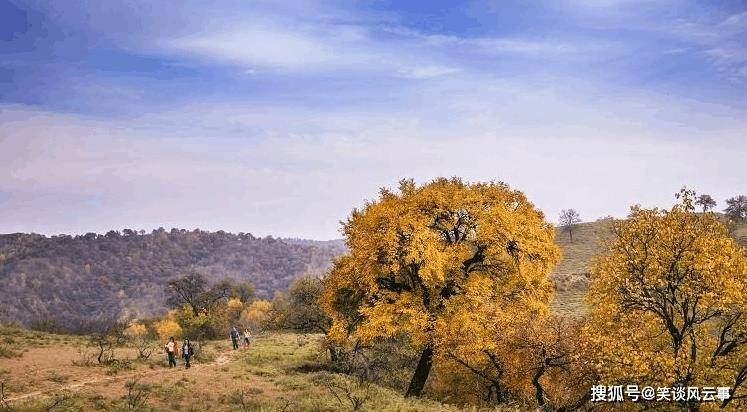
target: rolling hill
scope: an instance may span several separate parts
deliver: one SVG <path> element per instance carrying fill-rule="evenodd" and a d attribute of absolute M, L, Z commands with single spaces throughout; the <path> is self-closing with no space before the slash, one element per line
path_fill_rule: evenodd
<path fill-rule="evenodd" d="M 164 285 L 170 279 L 191 270 L 199 271 L 211 279 L 230 278 L 253 283 L 258 296 L 268 298 L 277 290 L 284 290 L 294 278 L 308 272 L 323 272 L 333 257 L 345 251 L 342 241 L 318 242 L 312 241 L 288 242 L 270 237 L 256 238 L 252 234 L 158 229 L 148 233 L 125 230 L 121 233 L 113 231 L 103 235 L 90 233 L 78 236 L 59 235 L 50 237 L 34 234 L 0 234 L 0 321 L 11 321 L 29 325 L 35 322 L 54 320 L 61 328 L 75 328 L 78 322 L 92 315 L 103 316 L 125 312 L 141 316 L 155 314 L 164 310 Z"/>
<path fill-rule="evenodd" d="M 551 275 L 556 285 L 556 296 L 551 306 L 556 311 L 571 313 L 581 313 L 585 311 L 583 298 L 588 288 L 590 276 L 589 272 L 595 256 L 604 253 L 606 242 L 613 240 L 614 236 L 612 231 L 614 220 L 610 218 L 578 224 L 573 233 L 573 242 L 570 241 L 570 237 L 567 233 L 559 231 L 556 234 L 556 242 L 562 249 L 563 259 L 554 269 Z M 747 222 L 735 225 L 732 235 L 743 245 L 747 246 Z"/>
<path fill-rule="evenodd" d="M 309 272 L 322 273 L 330 264 L 332 259 L 346 250 L 343 240 L 319 241 L 296 239 L 256 238 L 252 234 L 158 229 L 148 233 L 127 230 L 100 235 L 91 233 L 78 236 L 59 235 L 50 237 L 34 234 L 0 234 L 0 322 L 17 322 L 27 325 L 42 321 L 54 320 L 59 326 L 72 330 L 83 320 L 93 315 L 102 316 L 126 313 L 136 316 L 154 315 L 164 311 L 164 285 L 170 279 L 194 269 L 214 279 L 230 278 L 254 283 L 259 297 L 271 298 L 276 290 L 285 290 L 295 277 Z M 574 231 L 574 242 L 570 241 L 568 233 L 558 232 L 556 240 L 563 252 L 563 259 L 551 274 L 558 289 L 552 305 L 553 309 L 561 312 L 580 313 L 584 311 L 583 297 L 588 287 L 590 267 L 594 257 L 603 252 L 605 241 L 612 239 L 612 218 L 579 224 Z M 734 236 L 747 245 L 747 223 L 735 227 Z"/>

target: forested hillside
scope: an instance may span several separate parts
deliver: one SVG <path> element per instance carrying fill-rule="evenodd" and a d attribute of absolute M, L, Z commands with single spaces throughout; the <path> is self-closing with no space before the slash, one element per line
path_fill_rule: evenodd
<path fill-rule="evenodd" d="M 35 322 L 53 319 L 61 326 L 69 327 L 88 317 L 126 313 L 138 316 L 155 314 L 165 309 L 164 284 L 172 278 L 194 269 L 214 280 L 226 278 L 249 281 L 254 284 L 259 297 L 272 297 L 274 291 L 286 289 L 292 280 L 304 273 L 325 271 L 332 258 L 345 251 L 343 240 L 321 241 L 295 239 L 255 238 L 252 234 L 177 230 L 157 230 L 147 233 L 126 230 L 119 232 L 112 231 L 104 235 L 90 234 L 79 236 L 62 235 L 49 237 L 35 234 L 0 234 L 0 321 L 14 321 L 29 325 Z M 576 225 L 573 243 L 565 232 L 557 232 L 556 241 L 563 251 L 563 258 L 552 274 L 558 293 L 553 308 L 574 312 L 580 310 L 589 279 L 588 270 L 593 258 L 604 251 L 604 242 L 610 240 L 612 221 L 605 219 Z M 747 224 L 738 224 L 732 234 L 747 245 Z"/>
<path fill-rule="evenodd" d="M 321 242 L 288 242 L 270 237 L 256 238 L 252 234 L 158 229 L 148 234 L 125 229 L 121 232 L 111 231 L 104 235 L 90 233 L 78 236 L 59 235 L 50 237 L 34 234 L 0 234 L 0 320 L 20 322 L 26 324 L 53 319 L 60 326 L 73 327 L 87 317 L 129 313 L 140 316 L 158 313 L 164 309 L 163 285 L 170 279 L 192 270 L 199 271 L 211 279 L 231 278 L 251 282 L 256 288 L 258 297 L 271 297 L 276 290 L 284 290 L 294 278 L 305 273 L 325 270 L 333 257 L 343 252 L 344 246 L 341 241 Z"/>

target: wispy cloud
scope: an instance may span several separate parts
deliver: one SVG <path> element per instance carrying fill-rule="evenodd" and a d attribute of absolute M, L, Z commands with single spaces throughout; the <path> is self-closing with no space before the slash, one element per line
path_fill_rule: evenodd
<path fill-rule="evenodd" d="M 747 11 L 729 15 L 720 19 L 708 16 L 700 19 L 680 19 L 671 24 L 661 27 L 666 33 L 687 44 L 704 55 L 717 70 L 726 73 L 727 77 L 741 76 L 747 66 Z"/>
<path fill-rule="evenodd" d="M 440 66 L 429 65 L 431 66 L 415 67 L 405 68 L 399 70 L 398 74 L 403 77 L 417 79 L 424 79 L 438 77 L 445 75 L 457 73 L 461 70 L 457 69 L 459 68 Z"/>
<path fill-rule="evenodd" d="M 624 214 L 629 203 L 662 204 L 684 183 L 723 199 L 741 185 L 741 159 L 747 157 L 744 89 L 746 85 L 745 12 L 671 0 L 648 2 L 629 0 L 589 1 L 540 2 L 530 9 L 523 3 L 499 2 L 492 9 L 481 3 L 418 6 L 376 2 L 354 3 L 315 1 L 214 2 L 209 8 L 193 0 L 178 3 L 154 1 L 112 2 L 84 1 L 73 3 L 34 3 L 32 8 L 47 19 L 31 22 L 40 30 L 21 36 L 29 53 L 0 53 L 0 77 L 10 69 L 9 82 L 0 82 L 0 177 L 0 221 L 0 231 L 102 231 L 114 227 L 180 226 L 326 238 L 337 236 L 338 221 L 382 186 L 411 175 L 421 181 L 440 175 L 459 175 L 472 180 L 502 179 L 527 192 L 552 219 L 560 208 L 578 207 L 585 218 Z"/>
<path fill-rule="evenodd" d="M 593 90 L 579 84 L 526 86 L 523 82 L 484 78 L 468 80 L 457 79 L 422 84 L 389 104 L 327 108 L 295 104 L 230 104 L 214 101 L 200 102 L 129 119 L 109 120 L 40 111 L 22 106 L 3 106 L 0 118 L 0 173 L 9 177 L 0 184 L 0 192 L 11 194 L 3 200 L 0 231 L 35 230 L 44 232 L 102 230 L 112 227 L 195 227 L 323 238 L 337 237 L 338 221 L 383 185 L 393 185 L 399 178 L 411 176 L 422 181 L 441 175 L 458 175 L 473 180 L 502 179 L 525 191 L 552 219 L 561 208 L 578 205 L 587 219 L 609 215 L 624 215 L 629 204 L 662 205 L 685 183 L 723 199 L 739 186 L 741 160 L 747 153 L 742 131 L 747 128 L 744 113 L 724 107 L 645 94 L 619 94 L 614 101 L 594 96 Z M 47 207 L 50 198 L 65 199 L 54 208 Z M 65 214 L 88 217 L 84 219 L 58 219 Z"/>

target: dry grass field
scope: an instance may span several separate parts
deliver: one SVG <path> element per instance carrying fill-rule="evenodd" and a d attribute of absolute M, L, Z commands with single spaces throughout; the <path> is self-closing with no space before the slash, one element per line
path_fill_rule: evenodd
<path fill-rule="evenodd" d="M 432 401 L 405 399 L 401 394 L 374 384 L 359 385 L 349 377 L 324 371 L 323 352 L 320 347 L 321 336 L 277 333 L 258 336 L 250 347 L 234 351 L 230 349 L 230 342 L 208 342 L 203 349 L 203 359 L 196 361 L 191 369 L 186 369 L 181 361 L 176 369 L 167 369 L 165 355 L 156 351 L 148 361 L 135 361 L 135 349 L 125 347 L 116 349 L 116 358 L 132 364 L 121 368 L 104 367 L 88 362 L 92 348 L 87 348 L 84 338 L 34 332 L 8 327 L 1 327 L 3 355 L 0 359 L 0 381 L 3 387 L 2 411 L 43 411 L 50 410 L 83 411 L 101 410 L 118 411 L 336 411 L 352 410 L 355 402 L 360 402 L 362 411 L 453 411 L 462 409 Z"/>
<path fill-rule="evenodd" d="M 551 276 L 556 286 L 556 295 L 554 301 L 550 304 L 553 310 L 564 313 L 579 314 L 585 311 L 583 299 L 588 289 L 589 277 L 589 271 L 594 257 L 605 251 L 605 243 L 613 238 L 612 229 L 613 219 L 604 219 L 593 222 L 580 223 L 573 231 L 573 242 L 567 232 L 559 230 L 556 235 L 556 243 L 561 247 L 563 256 L 561 261 L 552 272 Z"/>

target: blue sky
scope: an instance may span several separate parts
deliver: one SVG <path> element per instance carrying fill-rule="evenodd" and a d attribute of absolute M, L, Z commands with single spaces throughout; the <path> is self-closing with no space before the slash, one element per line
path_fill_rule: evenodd
<path fill-rule="evenodd" d="M 375 1 L 353 2 L 289 1 L 106 1 L 0 1 L 0 232 L 76 233 L 117 228 L 193 227 L 322 239 L 338 237 L 339 221 L 383 186 L 393 186 L 404 176 L 423 182 L 438 176 L 461 176 L 469 180 L 502 180 L 524 191 L 554 222 L 560 209 L 574 207 L 588 220 L 608 215 L 625 216 L 629 205 L 668 206 L 679 188 L 685 184 L 720 200 L 747 190 L 743 163 L 747 152 L 747 6 L 742 1 L 614 0 L 497 1 Z"/>

